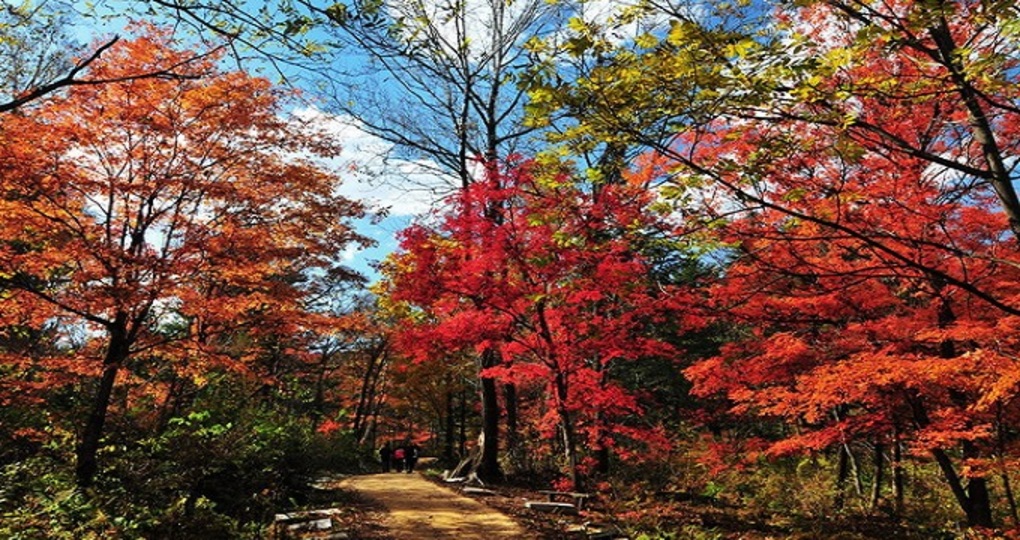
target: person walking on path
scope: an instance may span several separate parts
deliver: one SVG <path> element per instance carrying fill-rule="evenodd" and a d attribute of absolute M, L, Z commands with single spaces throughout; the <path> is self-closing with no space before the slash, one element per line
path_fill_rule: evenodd
<path fill-rule="evenodd" d="M 402 445 L 396 448 L 393 452 L 392 456 L 394 461 L 396 472 L 403 472 L 406 464 L 406 455 L 407 449 Z"/>
<path fill-rule="evenodd" d="M 393 451 L 390 445 L 390 442 L 386 442 L 379 452 L 383 469 L 383 472 L 389 473 L 391 468 L 392 462 L 392 457 Z"/>
<path fill-rule="evenodd" d="M 409 474 L 413 472 L 414 468 L 419 457 L 420 449 L 417 445 L 413 443 L 407 447 L 405 451 L 405 471 Z"/>

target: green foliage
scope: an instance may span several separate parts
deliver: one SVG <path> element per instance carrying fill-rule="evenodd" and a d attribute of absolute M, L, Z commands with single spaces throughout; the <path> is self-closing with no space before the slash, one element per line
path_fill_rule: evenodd
<path fill-rule="evenodd" d="M 768 515 L 779 514 L 806 517 L 817 517 L 824 516 L 832 512 L 835 497 L 834 486 L 834 463 L 823 457 L 793 458 L 764 461 L 749 471 L 746 471 L 737 478 L 719 479 L 732 486 L 742 502 L 755 512 Z"/>
<path fill-rule="evenodd" d="M 121 418 L 101 448 L 102 462 L 108 464 L 91 489 L 83 490 L 75 486 L 73 471 L 73 443 L 71 437 L 54 437 L 48 444 L 8 456 L 11 461 L 0 470 L 0 538 L 30 539 L 153 538 L 257 538 L 273 513 L 303 504 L 308 482 L 322 470 L 354 470 L 369 459 L 350 434 L 341 431 L 325 434 L 317 432 L 307 418 L 295 415 L 271 401 L 248 399 L 247 387 L 224 377 L 202 390 L 191 411 L 169 419 L 161 430 L 132 425 L 138 418 Z"/>
<path fill-rule="evenodd" d="M 99 501 L 75 487 L 72 470 L 62 461 L 45 455 L 6 465 L 0 472 L 0 537 L 19 540 L 40 539 L 87 539 L 113 537 L 130 538 L 138 523 L 122 517 L 111 518 L 98 505 Z"/>
<path fill-rule="evenodd" d="M 839 538 L 843 539 L 882 538 L 950 539 L 960 537 L 960 517 L 935 465 L 912 457 L 904 462 L 905 505 L 901 514 L 895 510 L 889 469 L 884 474 L 882 496 L 877 507 L 869 505 L 872 482 L 870 447 L 853 445 L 862 492 L 855 491 L 852 466 L 842 488 L 843 507 L 837 510 L 837 481 L 838 456 L 835 452 L 770 460 L 744 446 L 740 457 L 723 454 L 729 461 L 715 462 L 717 447 L 729 437 L 709 438 L 697 429 L 679 427 L 671 454 L 648 464 L 620 464 L 607 479 L 602 500 L 607 514 L 633 538 L 664 539 L 689 539 L 749 537 L 758 539 L 757 533 L 767 531 L 772 538 Z"/>
<path fill-rule="evenodd" d="M 69 14 L 73 9 L 72 3 L 60 1 L 23 1 L 6 3 L 0 13 L 0 102 L 8 102 L 27 90 L 49 82 L 63 75 L 70 69 L 73 52 L 77 46 L 71 35 Z"/>

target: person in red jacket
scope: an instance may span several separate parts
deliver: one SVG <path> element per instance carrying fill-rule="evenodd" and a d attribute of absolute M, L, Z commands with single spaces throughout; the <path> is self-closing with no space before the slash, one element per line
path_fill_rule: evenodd
<path fill-rule="evenodd" d="M 406 459 L 407 449 L 402 445 L 396 448 L 393 452 L 393 459 L 396 472 L 403 472 L 405 468 L 406 463 Z"/>

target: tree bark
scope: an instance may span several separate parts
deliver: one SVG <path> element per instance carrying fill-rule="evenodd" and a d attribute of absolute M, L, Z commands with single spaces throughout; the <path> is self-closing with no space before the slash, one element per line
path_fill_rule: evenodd
<path fill-rule="evenodd" d="M 567 463 L 567 471 L 569 480 L 574 490 L 580 491 L 584 490 L 584 483 L 579 471 L 579 462 L 577 446 L 577 439 L 572 416 L 567 408 L 568 388 L 568 382 L 565 374 L 557 373 L 555 377 L 556 405 L 557 414 L 559 418 L 565 456 Z"/>
<path fill-rule="evenodd" d="M 851 470 L 853 474 L 855 492 L 858 497 L 863 496 L 864 492 L 863 482 L 862 481 L 860 468 L 858 465 L 856 457 L 848 444 L 844 444 L 847 453 Z"/>
<path fill-rule="evenodd" d="M 964 511 L 968 526 L 993 527 L 993 521 L 985 478 L 977 478 L 971 479 L 965 488 L 960 478 L 953 467 L 951 460 L 943 450 L 935 448 L 932 452 L 958 503 Z"/>
<path fill-rule="evenodd" d="M 452 384 L 451 377 L 447 376 L 447 389 L 445 393 L 445 422 L 444 426 L 442 461 L 447 464 L 452 464 L 454 460 L 455 421 L 454 393 L 451 388 Z"/>
<path fill-rule="evenodd" d="M 155 424 L 155 432 L 159 434 L 163 433 L 166 429 L 176 409 L 175 404 L 180 399 L 177 395 L 181 392 L 181 388 L 184 384 L 184 380 L 174 375 L 173 375 L 168 387 L 166 396 L 159 408 Z"/>
<path fill-rule="evenodd" d="M 1003 485 L 1003 490 L 1006 497 L 1010 512 L 1010 516 L 1013 523 L 1014 527 L 1020 527 L 1020 516 L 1009 476 L 1009 472 L 1001 461 L 1006 454 L 1006 434 L 1004 426 L 1002 404 L 998 403 L 996 409 L 997 451 L 1000 462 L 1000 479 Z"/>
<path fill-rule="evenodd" d="M 971 478 L 965 488 L 949 457 L 941 448 L 932 451 L 950 486 L 956 499 L 964 511 L 969 526 L 993 527 L 993 519 L 989 493 L 986 479 L 982 477 Z M 939 293 L 938 328 L 947 328 L 957 320 L 950 298 L 941 294 L 944 285 L 939 281 L 934 281 L 933 288 Z M 957 357 L 957 349 L 955 341 L 947 339 L 940 342 L 940 357 L 949 360 Z M 962 444 L 962 456 L 965 461 L 981 457 L 981 452 L 973 442 L 964 440 Z M 948 391 L 951 400 L 961 409 L 967 407 L 966 395 L 950 387 Z M 923 418 L 919 418 L 917 423 L 923 426 L 931 423 L 922 407 Z"/>
<path fill-rule="evenodd" d="M 610 447 L 608 437 L 607 421 L 604 412 L 600 411 L 595 415 L 595 420 L 597 427 L 597 433 L 596 437 L 597 443 L 597 447 L 594 452 L 594 457 L 596 461 L 595 470 L 599 475 L 608 475 L 610 471 Z"/>
<path fill-rule="evenodd" d="M 459 401 L 459 419 L 458 442 L 458 456 L 461 460 L 466 455 L 467 433 L 467 390 L 462 388 Z"/>
<path fill-rule="evenodd" d="M 325 415 L 325 383 L 329 354 L 325 352 L 322 353 L 318 367 L 318 373 L 316 374 L 315 391 L 311 414 L 310 415 L 311 425 L 314 427 L 319 425 Z"/>
<path fill-rule="evenodd" d="M 874 458 L 873 463 L 874 467 L 872 487 L 869 507 L 873 511 L 877 508 L 881 498 L 882 484 L 884 480 L 884 470 L 885 466 L 884 459 L 884 445 L 879 442 L 875 442 L 874 447 Z"/>
<path fill-rule="evenodd" d="M 931 452 L 951 490 L 955 499 L 964 512 L 968 526 L 993 527 L 993 522 L 989 497 L 986 483 L 983 478 L 973 478 L 965 488 L 955 469 L 951 459 L 943 449 L 935 448 Z M 908 401 L 913 412 L 915 423 L 922 428 L 930 425 L 930 420 L 919 396 L 908 396 Z M 964 457 L 973 457 L 973 445 L 964 445 Z"/>
<path fill-rule="evenodd" d="M 968 480 L 967 487 L 967 497 L 969 501 L 969 508 L 966 512 L 970 526 L 993 527 L 994 523 L 988 479 L 984 477 L 973 477 Z M 981 452 L 973 442 L 965 441 L 963 445 L 963 454 L 964 460 L 977 459 L 981 457 Z"/>
<path fill-rule="evenodd" d="M 935 43 L 942 63 L 948 70 L 954 86 L 968 112 L 970 119 L 971 134 L 980 147 L 989 172 L 988 180 L 994 189 L 1004 212 L 1008 218 L 1010 227 L 1015 237 L 1020 239 L 1020 200 L 1013 185 L 1013 180 L 1004 159 L 987 114 L 981 104 L 978 92 L 968 79 L 960 59 L 960 51 L 955 42 L 948 24 L 944 17 L 940 17 L 937 24 L 928 29 L 928 33 Z"/>
<path fill-rule="evenodd" d="M 1010 510 L 1010 516 L 1013 523 L 1014 527 L 1020 527 L 1020 515 L 1018 515 L 1018 509 L 1015 497 L 1009 477 L 1008 472 L 1004 471 L 1000 473 L 1000 477 Z"/>
<path fill-rule="evenodd" d="M 503 386 L 504 403 L 506 414 L 506 451 L 512 469 L 517 470 L 521 469 L 519 445 L 518 410 L 518 397 L 515 384 L 508 383 Z"/>
<path fill-rule="evenodd" d="M 839 445 L 838 450 L 837 471 L 835 485 L 835 492 L 834 508 L 838 511 L 843 509 L 845 504 L 845 485 L 849 470 L 849 465 L 848 452 L 845 445 Z"/>
<path fill-rule="evenodd" d="M 104 433 L 105 422 L 116 378 L 123 361 L 127 358 L 129 350 L 128 336 L 125 327 L 126 316 L 119 316 L 108 332 L 110 336 L 106 354 L 103 361 L 103 369 L 98 388 L 92 402 L 92 407 L 76 451 L 76 481 L 81 488 L 91 486 L 98 468 L 97 455 L 101 439 Z"/>
<path fill-rule="evenodd" d="M 900 434 L 899 423 L 894 423 L 894 436 L 892 454 L 893 489 L 895 509 L 898 516 L 903 514 L 905 502 L 905 482 L 902 459 L 902 443 Z"/>
<path fill-rule="evenodd" d="M 369 351 L 368 363 L 361 382 L 361 389 L 353 423 L 354 432 L 359 436 L 359 443 L 363 444 L 371 437 L 374 446 L 374 418 L 378 411 L 377 397 L 379 393 L 379 384 L 385 366 L 388 349 L 388 343 L 382 342 Z"/>
<path fill-rule="evenodd" d="M 567 461 L 568 475 L 572 488 L 577 491 L 583 491 L 585 488 L 585 482 L 579 471 L 579 460 L 577 446 L 576 435 L 573 424 L 572 417 L 566 410 L 561 410 L 560 415 L 565 455 Z"/>
<path fill-rule="evenodd" d="M 495 481 L 502 478 L 502 473 L 498 461 L 500 409 L 498 400 L 496 380 L 491 377 L 481 376 L 482 424 L 482 445 L 480 461 L 476 474 L 485 481 Z M 494 349 L 488 349 L 481 354 L 481 370 L 496 366 L 500 358 Z"/>

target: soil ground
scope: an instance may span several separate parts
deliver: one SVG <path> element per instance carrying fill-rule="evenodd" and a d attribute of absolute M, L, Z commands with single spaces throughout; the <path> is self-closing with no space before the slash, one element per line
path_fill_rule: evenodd
<path fill-rule="evenodd" d="M 512 519 L 480 502 L 461 495 L 427 481 L 418 474 L 406 474 L 393 472 L 349 477 L 340 482 L 339 488 L 353 491 L 386 510 L 379 523 L 394 540 L 431 538 L 430 539 L 494 540 L 532 538 L 531 534 Z"/>
<path fill-rule="evenodd" d="M 361 540 L 454 539 L 475 540 L 525 539 L 530 540 L 558 540 L 584 538 L 585 523 L 613 523 L 635 504 L 621 505 L 597 499 L 580 516 L 540 513 L 524 508 L 524 500 L 544 500 L 537 488 L 520 486 L 490 486 L 499 495 L 470 498 L 459 493 L 456 485 L 443 483 L 438 477 L 420 474 L 378 473 L 353 476 L 326 482 L 324 494 L 328 497 L 328 506 L 339 508 L 338 525 L 352 537 Z M 947 537 L 912 527 L 907 523 L 877 516 L 862 520 L 846 516 L 796 522 L 784 521 L 719 501 L 702 501 L 695 497 L 689 501 L 654 501 L 649 499 L 636 506 L 644 509 L 645 524 L 629 524 L 652 532 L 652 537 L 752 540 L 794 539 L 799 540 L 883 540 L 887 539 L 922 540 Z"/>

